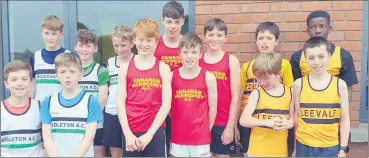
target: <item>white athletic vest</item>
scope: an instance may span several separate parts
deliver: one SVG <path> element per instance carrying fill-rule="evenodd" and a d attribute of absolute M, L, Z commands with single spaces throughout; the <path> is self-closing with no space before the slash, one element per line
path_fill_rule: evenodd
<path fill-rule="evenodd" d="M 52 119 L 51 126 L 51 131 L 53 138 L 54 142 L 56 146 L 60 157 L 73 157 L 77 151 L 80 145 L 83 140 L 85 135 L 85 131 L 87 123 L 88 111 L 88 106 L 89 100 L 91 95 L 86 93 L 85 93 L 80 101 L 75 105 L 71 107 L 63 107 L 60 103 L 58 96 L 58 94 L 51 96 L 49 106 Z M 85 154 L 85 157 L 94 157 L 93 143 Z"/>
<path fill-rule="evenodd" d="M 28 110 L 24 114 L 20 115 L 15 115 L 11 113 L 6 108 L 2 101 L 1 103 L 1 157 L 43 157 L 41 134 L 40 109 L 40 106 L 37 100 L 31 99 L 30 105 Z"/>
<path fill-rule="evenodd" d="M 110 58 L 108 60 L 109 84 L 109 94 L 106 107 L 105 108 L 105 112 L 110 114 L 113 115 L 117 115 L 116 101 L 117 97 L 117 92 L 118 76 L 119 66 L 118 68 L 116 64 L 117 59 L 117 56 Z"/>
<path fill-rule="evenodd" d="M 35 99 L 38 100 L 43 101 L 45 98 L 61 91 L 61 89 L 60 82 L 56 80 L 55 75 L 55 64 L 49 64 L 44 61 L 41 54 L 41 50 L 40 50 L 34 53 L 34 66 L 36 85 L 36 92 Z M 65 49 L 65 53 L 70 53 L 70 51 Z"/>
<path fill-rule="evenodd" d="M 95 64 L 92 69 L 89 73 L 84 75 L 82 80 L 79 81 L 79 88 L 83 91 L 84 91 L 88 94 L 90 94 L 98 97 L 99 96 L 98 75 L 98 70 L 100 66 L 100 64 L 96 63 Z M 99 122 L 98 123 L 98 128 L 103 128 L 103 121 Z"/>

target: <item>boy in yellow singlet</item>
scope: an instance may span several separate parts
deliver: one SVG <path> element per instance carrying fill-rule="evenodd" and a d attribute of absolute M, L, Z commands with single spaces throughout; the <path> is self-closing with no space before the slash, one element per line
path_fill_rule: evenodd
<path fill-rule="evenodd" d="M 311 37 L 305 44 L 303 50 L 306 62 L 309 66 L 311 73 L 296 80 L 294 86 L 294 97 L 296 109 L 295 118 L 297 118 L 295 127 L 296 131 L 295 152 L 297 157 L 346 157 L 346 153 L 348 152 L 348 143 L 350 127 L 349 108 L 348 89 L 345 81 L 331 74 L 327 71 L 327 67 L 330 57 L 328 41 L 322 37 Z"/>
<path fill-rule="evenodd" d="M 260 54 L 264 53 L 268 53 L 275 52 L 276 44 L 278 46 L 280 33 L 279 28 L 275 23 L 271 22 L 262 22 L 257 28 L 255 32 L 256 42 Z M 241 104 L 240 113 L 241 115 L 248 101 L 251 92 L 258 87 L 258 83 L 252 69 L 255 60 L 253 60 L 243 64 L 241 70 L 241 88 L 242 100 Z M 282 63 L 280 79 L 284 85 L 288 87 L 292 86 L 294 82 L 291 65 L 289 61 L 285 59 L 282 59 Z M 240 127 L 239 125 L 238 129 L 240 134 L 239 138 L 236 132 L 236 140 L 240 142 L 245 156 L 248 150 L 249 140 L 250 133 L 251 129 L 246 127 Z M 290 130 L 289 133 L 291 141 L 292 142 L 294 137 L 292 135 L 294 130 Z M 292 150 L 293 143 L 291 143 L 289 150 L 291 154 L 293 149 Z"/>
<path fill-rule="evenodd" d="M 252 66 L 252 70 L 259 84 L 258 87 L 251 92 L 249 99 L 240 119 L 241 126 L 251 128 L 250 140 L 247 155 L 250 157 L 288 157 L 288 146 L 287 142 L 288 130 L 292 128 L 294 124 L 294 109 L 291 88 L 280 82 L 282 63 L 282 59 L 280 55 L 276 53 L 263 53 L 256 58 L 254 63 Z"/>

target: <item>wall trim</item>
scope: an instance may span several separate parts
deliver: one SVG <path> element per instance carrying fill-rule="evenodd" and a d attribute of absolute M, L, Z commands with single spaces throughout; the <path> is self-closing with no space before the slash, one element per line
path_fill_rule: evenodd
<path fill-rule="evenodd" d="M 367 94 L 366 87 L 367 87 L 366 83 L 369 69 L 368 66 L 369 55 L 368 54 L 368 1 L 363 1 L 363 17 L 362 36 L 362 53 L 361 58 L 362 60 L 361 65 L 360 94 L 360 106 L 359 117 L 360 123 L 368 123 L 368 110 L 366 110 L 366 109 L 368 105 L 366 105 L 365 100 L 369 98 L 369 94 Z"/>
<path fill-rule="evenodd" d="M 2 41 L 2 61 L 1 68 L 4 68 L 6 64 L 10 61 L 10 53 L 9 36 L 9 22 L 8 1 L 1 1 L 1 27 L 2 37 L 1 35 Z M 5 98 L 10 95 L 10 92 L 3 87 L 0 88 L 3 88 L 3 92 L 1 95 Z M 1 81 L 3 81 L 3 79 L 1 76 Z"/>

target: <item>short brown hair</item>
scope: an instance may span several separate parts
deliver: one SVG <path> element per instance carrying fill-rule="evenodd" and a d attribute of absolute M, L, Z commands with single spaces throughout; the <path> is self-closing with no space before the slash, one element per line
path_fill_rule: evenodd
<path fill-rule="evenodd" d="M 132 27 L 123 25 L 119 26 L 114 27 L 114 28 L 111 35 L 112 37 L 114 36 L 119 38 L 123 40 L 128 40 L 132 42 L 133 38 L 133 32 Z"/>
<path fill-rule="evenodd" d="M 10 62 L 5 66 L 4 73 L 4 79 L 6 82 L 8 78 L 10 73 L 13 72 L 24 70 L 28 71 L 28 74 L 31 80 L 32 80 L 32 70 L 31 66 L 27 63 L 24 62 L 20 60 L 15 60 Z"/>
<path fill-rule="evenodd" d="M 282 58 L 280 54 L 276 53 L 262 53 L 256 58 L 254 63 L 252 67 L 252 71 L 255 76 L 258 77 L 264 77 L 267 75 L 274 74 L 278 74 L 281 72 L 282 64 Z"/>
<path fill-rule="evenodd" d="M 255 36 L 256 39 L 258 35 L 260 33 L 258 32 L 263 32 L 268 31 L 275 36 L 275 39 L 278 40 L 280 35 L 280 31 L 278 26 L 275 23 L 271 22 L 264 22 L 260 24 L 259 24 L 257 28 L 256 27 Z"/>
<path fill-rule="evenodd" d="M 78 43 L 79 42 L 83 44 L 87 44 L 91 43 L 95 45 L 96 47 L 97 38 L 95 34 L 90 31 L 89 31 L 86 29 L 81 29 L 77 31 L 77 36 L 76 34 L 77 38 L 76 37 Z"/>
<path fill-rule="evenodd" d="M 166 3 L 163 8 L 162 13 L 162 18 L 166 17 L 168 18 L 177 19 L 184 18 L 184 10 L 183 5 L 179 2 L 175 1 L 171 1 L 167 3 Z"/>
<path fill-rule="evenodd" d="M 179 43 L 179 49 L 181 50 L 183 47 L 188 48 L 194 48 L 199 45 L 200 47 L 200 53 L 202 53 L 203 49 L 203 42 L 199 36 L 194 33 L 189 33 L 185 35 L 181 38 L 181 39 Z"/>
<path fill-rule="evenodd" d="M 57 73 L 58 68 L 60 67 L 64 67 L 77 66 L 80 71 L 82 71 L 82 63 L 80 59 L 77 55 L 77 54 L 72 52 L 70 53 L 62 53 L 58 55 L 57 56 L 55 59 L 55 68 Z"/>
<path fill-rule="evenodd" d="M 133 38 L 134 38 L 138 35 L 136 34 L 141 34 L 145 35 L 145 36 L 150 38 L 154 37 L 158 38 L 160 35 L 159 24 L 150 18 L 144 18 L 142 19 L 141 19 L 134 25 L 133 30 Z"/>
<path fill-rule="evenodd" d="M 225 35 L 227 35 L 227 25 L 222 19 L 218 18 L 214 18 L 210 20 L 205 24 L 204 29 L 204 35 L 206 35 L 207 31 L 211 31 L 215 28 L 220 31 L 224 31 Z"/>
<path fill-rule="evenodd" d="M 64 24 L 62 20 L 56 16 L 54 15 L 50 15 L 46 17 L 42 22 L 42 27 L 40 28 L 49 30 L 54 31 L 58 31 L 63 32 Z"/>

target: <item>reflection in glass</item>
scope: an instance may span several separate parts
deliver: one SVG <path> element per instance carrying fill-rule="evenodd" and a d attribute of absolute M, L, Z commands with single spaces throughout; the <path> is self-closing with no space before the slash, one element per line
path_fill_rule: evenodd
<path fill-rule="evenodd" d="M 41 49 L 45 47 L 42 37 L 41 32 L 41 23 L 44 18 L 48 15 L 56 15 L 64 21 L 63 16 L 63 1 L 8 1 L 9 17 L 10 56 L 10 60 L 22 60 L 28 62 L 31 55 L 36 51 Z M 61 44 L 63 47 L 64 43 L 64 39 Z"/>

